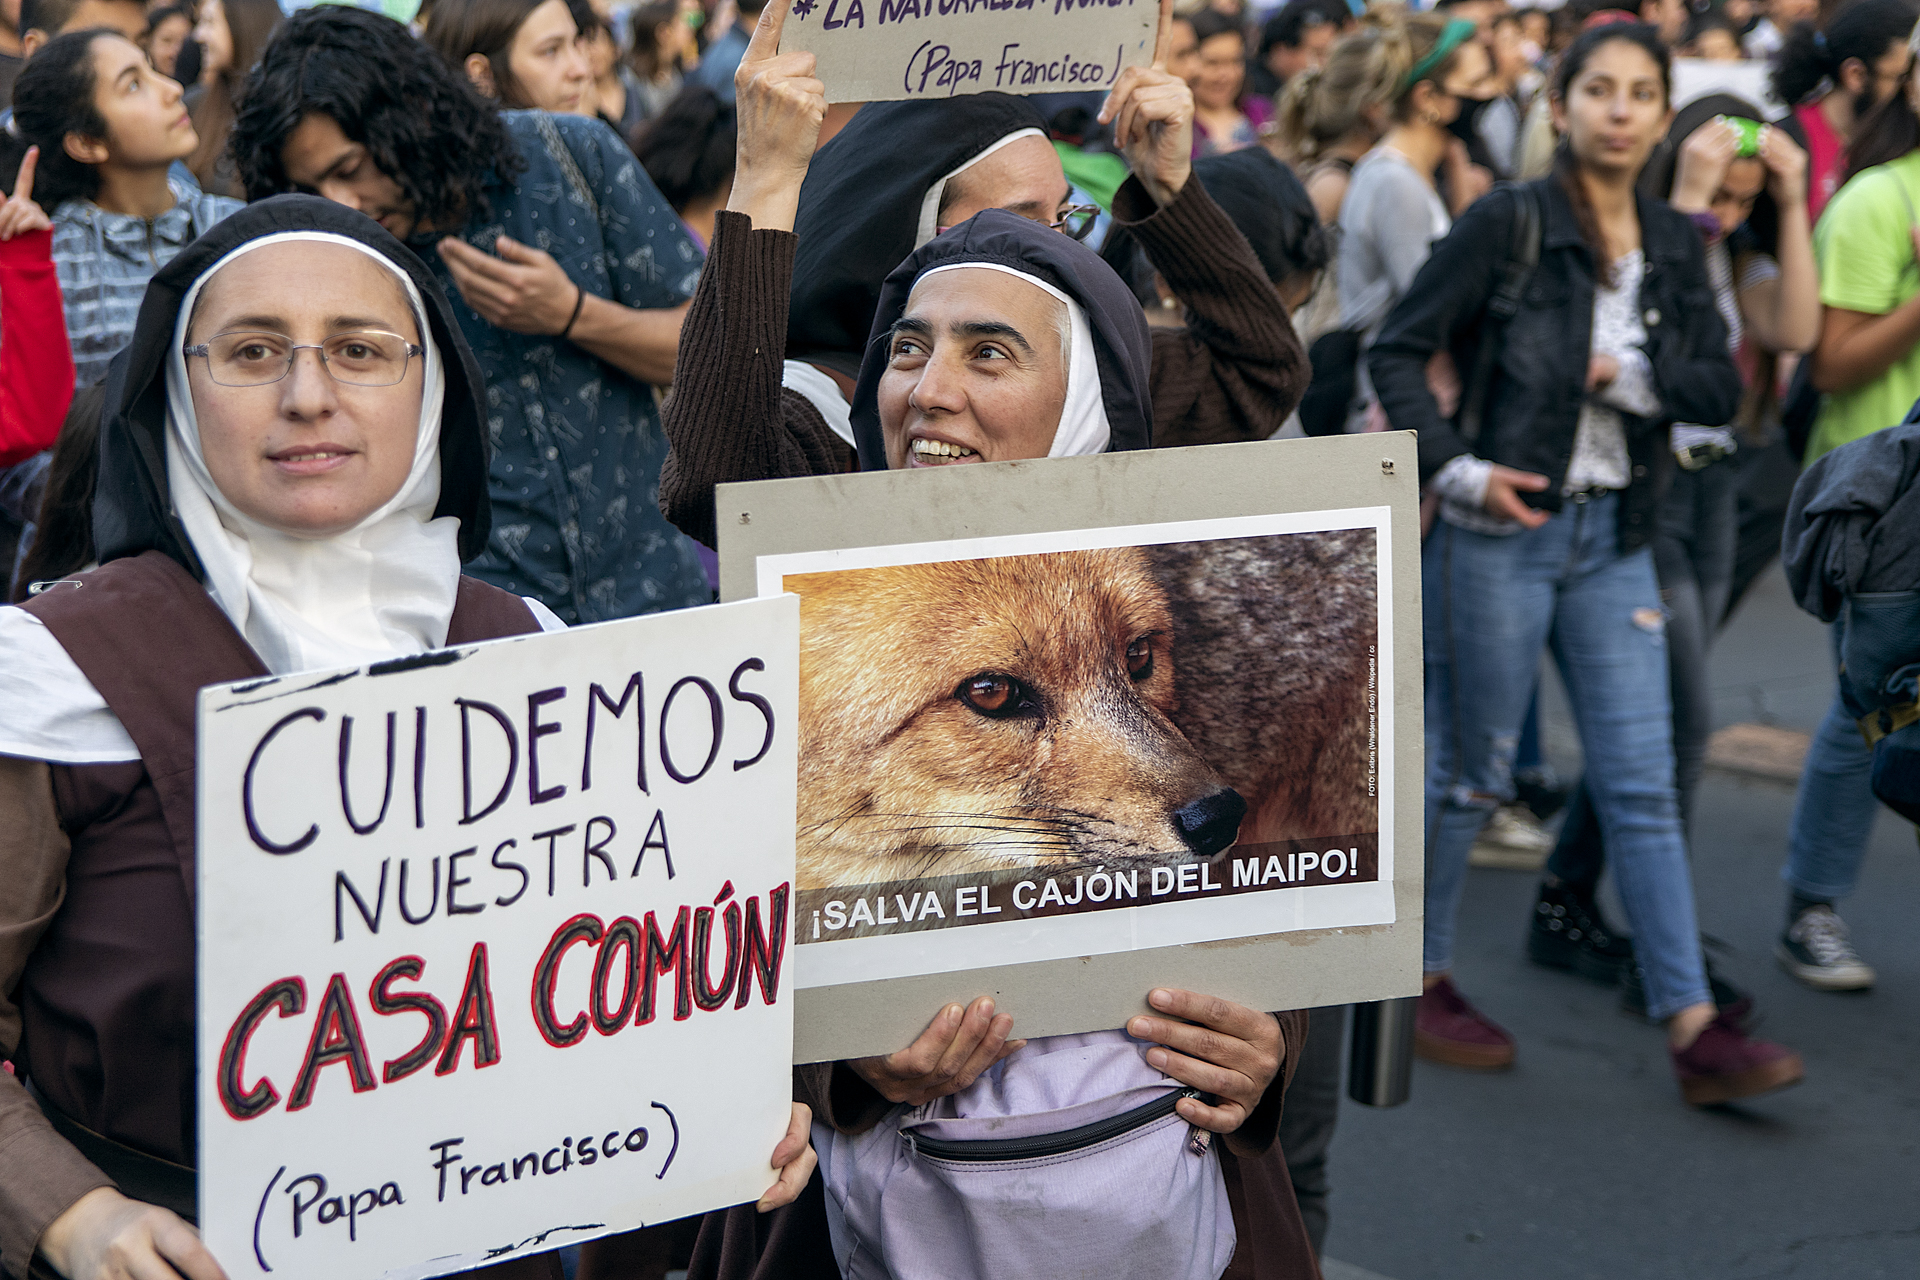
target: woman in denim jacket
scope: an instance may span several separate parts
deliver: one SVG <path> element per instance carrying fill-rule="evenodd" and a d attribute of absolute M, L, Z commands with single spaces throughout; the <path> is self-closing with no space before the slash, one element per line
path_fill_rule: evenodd
<path fill-rule="evenodd" d="M 1436 248 L 1370 353 L 1370 372 L 1393 427 L 1419 430 L 1422 477 L 1441 498 L 1441 519 L 1423 550 L 1428 735 L 1426 973 L 1416 1038 L 1422 1056 L 1464 1067 L 1501 1068 L 1513 1062 L 1513 1039 L 1464 1000 L 1450 981 L 1453 932 L 1469 849 L 1492 808 L 1514 796 L 1511 768 L 1540 653 L 1550 640 L 1576 711 L 1593 799 L 1635 935 L 1650 1015 L 1664 1022 L 1683 1097 L 1697 1106 L 1770 1091 L 1802 1078 L 1798 1054 L 1748 1037 L 1735 1019 L 1716 1011 L 1704 970 L 1676 795 L 1663 613 L 1650 549 L 1671 421 L 1724 422 L 1736 411 L 1741 387 L 1708 284 L 1701 240 L 1687 217 L 1633 190 L 1640 169 L 1671 119 L 1668 57 L 1652 27 L 1623 23 L 1588 31 L 1563 56 L 1552 90 L 1554 121 L 1566 138 L 1549 178 L 1480 201 Z M 1467 440 L 1441 414 L 1423 374 L 1430 357 L 1448 350 L 1464 380 L 1473 370 L 1490 300 L 1515 250 L 1522 197 L 1539 209 L 1540 258 L 1503 333 L 1477 439 Z"/>

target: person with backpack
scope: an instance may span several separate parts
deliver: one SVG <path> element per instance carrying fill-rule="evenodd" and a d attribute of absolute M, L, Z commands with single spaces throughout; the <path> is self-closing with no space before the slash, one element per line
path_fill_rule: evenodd
<path fill-rule="evenodd" d="M 1430 250 L 1484 187 L 1474 184 L 1464 145 L 1449 130 L 1467 102 L 1482 94 L 1491 74 L 1491 60 L 1471 21 L 1418 14 L 1386 27 L 1387 48 L 1396 70 L 1390 120 L 1383 138 L 1354 165 L 1339 219 L 1342 236 L 1338 258 L 1339 328 L 1345 342 L 1329 341 L 1314 366 L 1315 381 L 1345 390 L 1347 376 L 1355 377 L 1354 390 L 1344 395 L 1346 430 L 1378 429 L 1376 399 L 1361 357 L 1389 313 L 1405 295 Z M 1444 165 L 1450 201 L 1442 198 L 1437 176 Z M 1310 433 L 1320 434 L 1302 409 Z"/>
<path fill-rule="evenodd" d="M 1714 1005 L 1706 978 L 1676 793 L 1663 612 L 1651 549 L 1670 422 L 1727 422 L 1739 406 L 1740 383 L 1710 286 L 1700 234 L 1686 215 L 1634 189 L 1641 169 L 1670 122 L 1670 59 L 1655 30 L 1643 24 L 1613 24 L 1585 32 L 1562 57 L 1551 89 L 1554 120 L 1564 136 L 1552 175 L 1482 200 L 1435 249 L 1370 352 L 1369 365 L 1391 426 L 1418 431 L 1422 479 L 1441 499 L 1439 517 L 1423 548 L 1428 773 L 1425 980 L 1416 1023 L 1416 1053 L 1450 1065 L 1499 1070 L 1515 1061 L 1513 1037 L 1469 1003 L 1452 982 L 1454 929 L 1470 844 L 1492 810 L 1515 795 L 1511 768 L 1533 683 L 1526 679 L 1550 644 L 1574 704 L 1592 796 L 1634 932 L 1651 1017 L 1663 1022 L 1683 1100 L 1698 1106 L 1769 1092 L 1803 1078 L 1799 1055 L 1753 1037 Z M 1448 420 L 1427 384 L 1427 364 L 1446 350 L 1465 381 L 1459 417 Z"/>
<path fill-rule="evenodd" d="M 1754 444 L 1773 398 L 1778 354 L 1810 350 L 1819 336 L 1820 307 L 1806 203 L 1807 156 L 1783 130 L 1766 125 L 1755 107 L 1729 94 L 1710 94 L 1685 106 L 1642 176 L 1640 188 L 1692 218 L 1706 240 L 1706 266 L 1715 301 L 1729 332 L 1729 353 L 1752 369 L 1737 417 L 1725 425 L 1675 424 L 1670 441 L 1677 466 L 1660 509 L 1653 545 L 1662 598 L 1668 611 L 1667 640 L 1673 707 L 1676 784 L 1683 824 L 1691 831 L 1695 795 L 1704 769 L 1713 711 L 1709 650 L 1726 609 L 1735 569 L 1740 451 Z M 1574 799 L 1531 915 L 1529 954 L 1537 962 L 1606 981 L 1612 973 L 1626 979 L 1629 1010 L 1641 990 L 1629 966 L 1632 947 L 1603 921 L 1595 900 L 1604 861 L 1601 831 L 1583 785 Z M 1723 1004 L 1741 998 L 1730 986 L 1717 982 L 1716 999 Z"/>
<path fill-rule="evenodd" d="M 1809 466 L 1833 449 L 1904 421 L 1920 392 L 1920 206 L 1920 84 L 1911 59 L 1920 48 L 1920 27 L 1907 43 L 1909 62 L 1898 90 L 1857 126 L 1848 154 L 1848 176 L 1816 227 L 1814 240 L 1824 318 L 1819 342 L 1810 359 L 1812 386 L 1824 394 L 1804 459 Z M 1858 990 L 1872 986 L 1878 975 L 1859 955 L 1834 906 L 1854 891 L 1879 806 L 1870 787 L 1872 757 L 1839 693 L 1813 737 L 1799 784 L 1782 875 L 1788 890 L 1787 923 L 1775 946 L 1778 962 L 1799 981 L 1820 990 Z M 1839 628 L 1833 639 L 1839 666 Z"/>

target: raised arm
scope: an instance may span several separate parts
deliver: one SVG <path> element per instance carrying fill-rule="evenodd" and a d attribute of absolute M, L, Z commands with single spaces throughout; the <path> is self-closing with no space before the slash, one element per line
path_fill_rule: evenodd
<path fill-rule="evenodd" d="M 1760 157 L 1767 171 L 1767 186 L 1778 214 L 1776 256 L 1778 274 L 1739 291 L 1739 306 L 1749 334 L 1765 349 L 1780 353 L 1810 351 L 1819 338 L 1819 287 L 1806 208 L 1807 155 L 1783 130 L 1769 127 L 1762 132 Z M 1693 131 L 1681 149 L 1670 204 L 1678 211 L 1692 215 L 1710 211 L 1732 161 L 1738 156 L 1739 136 L 1727 125 L 1710 122 Z"/>
<path fill-rule="evenodd" d="M 1244 237 L 1197 181 L 1190 181 L 1163 207 L 1149 208 L 1146 187 L 1135 176 L 1116 193 L 1113 209 L 1116 222 L 1129 228 L 1142 245 L 1150 262 L 1185 306 L 1185 327 L 1153 329 L 1151 382 L 1156 446 L 1174 446 L 1265 439 L 1281 428 L 1304 394 L 1311 372 L 1306 355 L 1277 291 Z"/>
<path fill-rule="evenodd" d="M 776 52 L 788 0 L 778 0 L 763 11 L 752 42 L 736 74 L 738 122 L 737 169 L 729 206 L 716 217 L 714 242 L 680 338 L 678 377 L 661 416 L 671 449 L 662 471 L 659 498 L 662 511 L 673 524 L 710 547 L 715 544 L 714 487 L 725 482 L 837 473 L 843 447 L 806 399 L 780 386 L 796 239 L 791 230 L 800 192 L 826 106 L 823 85 L 813 77 L 813 55 Z"/>
<path fill-rule="evenodd" d="M 31 197 L 38 148 L 30 148 L 20 167 L 14 194 L 0 206 L 0 468 L 9 467 L 53 446 L 75 389 L 71 347 L 67 341 L 59 285 L 50 255 L 51 222 Z"/>

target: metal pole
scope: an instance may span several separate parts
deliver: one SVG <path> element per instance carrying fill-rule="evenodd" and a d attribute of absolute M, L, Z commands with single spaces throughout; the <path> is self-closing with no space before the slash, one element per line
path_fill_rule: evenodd
<path fill-rule="evenodd" d="M 1360 1104 L 1377 1107 L 1393 1107 L 1408 1101 L 1410 1091 L 1414 1030 L 1418 996 L 1354 1005 L 1348 1096 Z"/>

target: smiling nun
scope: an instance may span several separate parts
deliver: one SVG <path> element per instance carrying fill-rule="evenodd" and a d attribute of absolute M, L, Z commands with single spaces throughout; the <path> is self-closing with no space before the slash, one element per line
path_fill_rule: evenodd
<path fill-rule="evenodd" d="M 692 1280 L 766 1280 L 839 1274 L 853 1280 L 1094 1275 L 1154 1276 L 1157 1280 L 1244 1280 L 1315 1273 L 1276 1137 L 1283 1098 L 1305 1031 L 1303 1012 L 1272 1014 L 1192 991 L 1158 988 L 1144 994 L 1153 1013 L 1111 1030 L 1019 1041 L 990 996 L 939 1008 L 916 1040 L 894 1054 L 796 1067 L 796 1095 L 813 1106 L 822 1188 L 766 1223 L 740 1211 L 708 1216 L 692 1258 Z M 1078 457 L 1151 445 L 1151 340 L 1137 300 L 1108 265 L 1069 235 L 1003 209 L 987 209 L 925 243 L 886 278 L 852 402 L 851 423 L 863 470 L 945 467 L 1004 460 Z M 837 439 L 811 400 L 781 385 L 798 200 L 827 104 L 811 53 L 778 52 L 785 0 L 768 5 L 736 79 L 740 123 L 736 179 L 682 333 L 676 387 L 662 417 L 673 449 L 662 477 L 662 509 L 690 536 L 712 542 L 715 480 L 825 474 L 837 469 Z M 1123 72 L 1110 99 L 1121 145 L 1142 136 L 1174 141 L 1188 91 L 1159 66 Z M 952 1177 L 919 1158 L 901 1126 L 930 1117 L 980 1126 L 1023 1139 L 1021 1156 L 967 1156 Z M 1241 238 L 1248 273 L 1271 298 L 1273 290 Z"/>

